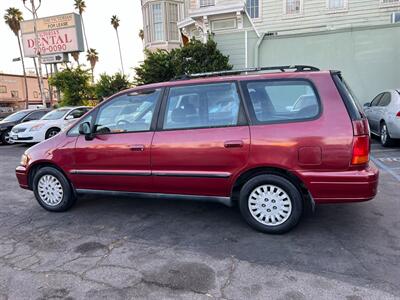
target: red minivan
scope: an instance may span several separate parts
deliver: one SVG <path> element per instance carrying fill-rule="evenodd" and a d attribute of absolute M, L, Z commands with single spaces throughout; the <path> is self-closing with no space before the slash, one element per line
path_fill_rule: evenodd
<path fill-rule="evenodd" d="M 113 195 L 129 195 L 137 197 L 218 201 L 227 205 L 237 203 L 244 218 L 254 229 L 269 233 L 283 233 L 294 227 L 299 221 L 303 212 L 317 204 L 358 202 L 373 199 L 377 192 L 379 170 L 369 162 L 370 134 L 367 120 L 338 71 L 323 71 L 307 66 L 289 66 L 217 73 L 197 74 L 185 79 L 142 86 L 121 92 L 99 105 L 66 131 L 27 150 L 15 172 L 21 187 L 32 190 L 40 205 L 47 210 L 57 212 L 69 210 L 81 193 L 95 193 Z"/>

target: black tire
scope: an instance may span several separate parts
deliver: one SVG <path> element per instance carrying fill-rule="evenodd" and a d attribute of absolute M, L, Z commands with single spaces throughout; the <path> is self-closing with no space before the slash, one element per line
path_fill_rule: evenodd
<path fill-rule="evenodd" d="M 11 142 L 10 143 L 9 137 L 10 131 L 4 131 L 1 135 L 0 140 L 1 138 L 1 143 L 5 145 L 11 145 L 15 143 Z"/>
<path fill-rule="evenodd" d="M 72 189 L 71 185 L 68 180 L 60 171 L 55 168 L 51 167 L 43 167 L 36 172 L 33 179 L 33 189 L 36 199 L 43 208 L 49 211 L 54 212 L 62 212 L 66 211 L 72 207 L 76 203 L 76 198 Z M 58 204 L 53 205 L 49 205 L 42 197 L 43 192 L 39 192 L 39 182 L 44 176 L 48 176 L 53 177 L 57 179 L 62 190 L 62 195 L 61 199 Z"/>
<path fill-rule="evenodd" d="M 52 128 L 48 129 L 45 135 L 45 138 L 46 140 L 58 134 L 61 130 L 58 128 Z"/>
<path fill-rule="evenodd" d="M 272 234 L 280 234 L 288 232 L 297 225 L 301 217 L 303 210 L 303 202 L 301 194 L 294 184 L 279 175 L 266 174 L 254 177 L 244 184 L 240 193 L 239 205 L 242 216 L 250 226 L 259 231 Z M 264 210 L 267 215 L 267 208 L 271 212 L 272 209 L 277 209 L 275 202 L 285 203 L 286 207 L 289 200 L 291 204 L 291 211 L 286 208 L 288 212 L 284 218 L 281 219 L 282 223 L 277 225 L 272 225 L 261 223 L 264 222 L 271 223 L 273 219 L 265 220 L 259 220 L 251 214 L 249 206 L 250 198 L 259 187 L 266 185 L 278 187 L 275 191 L 279 192 L 279 189 L 285 193 L 288 197 L 283 198 L 286 200 L 275 200 L 275 196 L 263 196 L 260 198 L 267 197 L 271 197 L 271 199 L 266 198 L 262 201 L 269 202 L 261 205 L 265 208 L 260 208 L 260 210 Z M 258 211 L 256 207 L 253 211 L 255 215 Z M 272 194 L 274 189 L 271 189 Z M 260 214 L 260 215 L 262 219 L 262 214 Z"/>
<path fill-rule="evenodd" d="M 393 145 L 394 144 L 394 140 L 391 138 L 389 133 L 388 128 L 385 122 L 382 122 L 380 128 L 380 141 L 382 146 L 385 147 L 389 147 Z"/>

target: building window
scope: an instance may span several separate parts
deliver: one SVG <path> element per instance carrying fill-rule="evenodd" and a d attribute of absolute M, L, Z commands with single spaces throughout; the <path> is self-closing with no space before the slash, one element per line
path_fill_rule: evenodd
<path fill-rule="evenodd" d="M 0 93 L 7 93 L 7 87 L 3 85 L 1 86 L 0 87 Z"/>
<path fill-rule="evenodd" d="M 198 0 L 200 1 L 199 5 L 200 3 L 200 7 L 204 7 L 213 6 L 215 5 L 215 0 Z"/>
<path fill-rule="evenodd" d="M 296 14 L 298 14 L 302 12 L 303 0 L 285 0 L 285 14 L 291 15 Z"/>
<path fill-rule="evenodd" d="M 37 91 L 34 91 L 33 93 L 35 99 L 36 97 L 36 100 L 39 96 Z"/>
<path fill-rule="evenodd" d="M 162 41 L 164 40 L 164 36 L 163 17 L 161 2 L 157 4 L 153 4 L 152 6 L 153 20 L 153 28 L 154 32 L 153 33 L 154 37 L 154 41 Z"/>
<path fill-rule="evenodd" d="M 178 5 L 176 4 L 169 3 L 168 6 L 169 27 L 169 40 L 178 41 L 179 41 L 179 33 L 177 24 L 178 20 Z"/>
<path fill-rule="evenodd" d="M 13 90 L 12 92 L 11 90 L 11 97 L 14 98 L 18 98 L 18 91 Z"/>
<path fill-rule="evenodd" d="M 225 19 L 223 20 L 217 20 L 212 22 L 212 30 L 219 30 L 234 29 L 237 27 L 236 23 L 236 19 Z"/>
<path fill-rule="evenodd" d="M 328 9 L 333 10 L 338 10 L 347 9 L 347 0 L 328 0 Z"/>
<path fill-rule="evenodd" d="M 148 43 L 152 41 L 151 34 L 150 16 L 149 12 L 149 8 L 147 5 L 144 9 L 144 16 L 145 30 L 144 32 L 145 42 Z"/>
<path fill-rule="evenodd" d="M 260 16 L 260 1 L 258 0 L 247 0 L 246 6 L 247 10 L 248 13 L 251 18 L 259 18 Z"/>

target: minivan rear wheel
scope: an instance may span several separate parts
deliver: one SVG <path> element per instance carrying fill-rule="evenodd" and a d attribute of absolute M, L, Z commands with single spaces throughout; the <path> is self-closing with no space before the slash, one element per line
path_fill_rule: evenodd
<path fill-rule="evenodd" d="M 301 195 L 295 185 L 285 178 L 278 175 L 266 175 L 257 176 L 249 180 L 241 189 L 239 203 L 241 214 L 250 226 L 259 231 L 267 233 L 274 233 L 279 234 L 287 232 L 296 226 L 300 220 L 303 208 L 303 203 Z"/>
<path fill-rule="evenodd" d="M 69 182 L 65 176 L 61 172 L 55 168 L 51 167 L 43 167 L 36 172 L 33 179 L 33 190 L 36 198 L 40 205 L 44 208 L 49 211 L 56 212 L 62 212 L 66 211 L 73 206 L 76 200 L 73 191 Z"/>

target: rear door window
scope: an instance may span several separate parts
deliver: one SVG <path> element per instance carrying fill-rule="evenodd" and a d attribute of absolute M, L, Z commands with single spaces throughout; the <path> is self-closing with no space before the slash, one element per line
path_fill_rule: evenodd
<path fill-rule="evenodd" d="M 379 94 L 379 95 L 375 97 L 371 103 L 371 107 L 374 106 L 378 106 L 380 102 L 381 98 L 382 100 L 383 94 Z"/>
<path fill-rule="evenodd" d="M 43 117 L 47 112 L 48 114 L 48 111 L 37 111 L 32 113 L 23 120 L 26 121 L 38 120 Z"/>
<path fill-rule="evenodd" d="M 379 101 L 379 106 L 384 107 L 389 105 L 391 101 L 391 94 L 387 92 L 383 94 L 383 96 L 380 102 Z"/>
<path fill-rule="evenodd" d="M 219 83 L 217 84 L 209 84 L 175 87 L 171 88 L 169 94 L 165 111 L 163 129 L 169 129 L 207 128 L 214 127 L 236 126 L 238 123 L 240 104 L 240 100 L 235 83 Z"/>
<path fill-rule="evenodd" d="M 278 123 L 282 122 L 308 120 L 316 118 L 320 113 L 321 109 L 317 93 L 309 81 L 301 80 L 268 80 L 245 82 L 242 83 L 245 94 L 249 105 L 251 117 L 256 124 L 269 123 Z"/>

